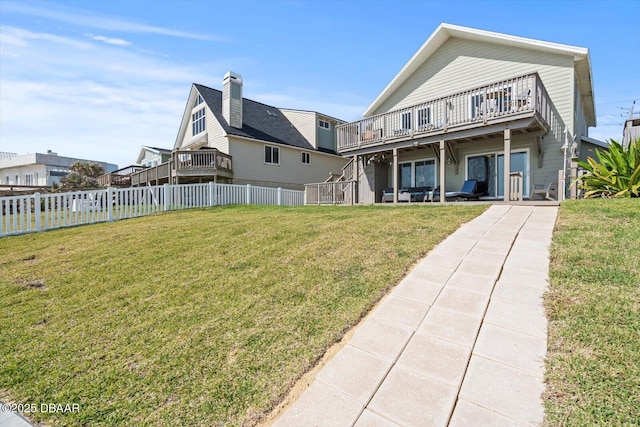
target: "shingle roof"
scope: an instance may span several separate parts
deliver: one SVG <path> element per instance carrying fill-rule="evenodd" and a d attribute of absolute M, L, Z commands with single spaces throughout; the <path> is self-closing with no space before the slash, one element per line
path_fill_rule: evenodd
<path fill-rule="evenodd" d="M 194 85 L 224 130 L 227 134 L 297 147 L 310 150 L 315 150 L 313 146 L 309 143 L 288 119 L 275 107 L 258 102 L 243 97 L 243 126 L 241 130 L 228 125 L 222 114 L 222 91 L 214 89 L 198 84 Z"/>

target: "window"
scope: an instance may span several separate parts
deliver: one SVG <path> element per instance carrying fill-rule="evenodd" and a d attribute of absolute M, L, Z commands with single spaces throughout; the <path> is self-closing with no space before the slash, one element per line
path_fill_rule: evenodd
<path fill-rule="evenodd" d="M 330 129 L 330 123 L 327 121 L 320 119 L 319 118 L 318 125 L 319 127 L 325 129 Z"/>
<path fill-rule="evenodd" d="M 34 178 L 33 174 L 26 174 L 25 177 L 25 185 L 31 186 L 34 185 Z"/>
<path fill-rule="evenodd" d="M 194 108 L 204 102 L 202 96 L 200 95 L 199 94 L 195 102 L 194 103 L 193 108 Z"/>
<path fill-rule="evenodd" d="M 412 163 L 400 163 L 399 166 L 399 177 L 400 189 L 407 189 L 412 187 L 411 182 L 411 177 Z"/>
<path fill-rule="evenodd" d="M 5 178 L 6 185 L 9 185 L 10 183 L 10 178 L 11 177 L 7 176 Z"/>
<path fill-rule="evenodd" d="M 403 163 L 399 164 L 399 178 L 400 189 L 407 189 L 413 187 L 429 187 L 434 188 L 436 185 L 436 167 L 435 160 L 431 159 L 429 160 L 421 160 Z"/>
<path fill-rule="evenodd" d="M 205 109 L 203 108 L 192 114 L 192 135 L 196 135 L 200 133 L 205 131 L 206 128 L 205 123 Z"/>
<path fill-rule="evenodd" d="M 279 164 L 279 147 L 265 146 L 265 163 L 274 164 Z"/>
<path fill-rule="evenodd" d="M 20 185 L 20 182 L 19 175 L 15 175 L 15 185 Z"/>
<path fill-rule="evenodd" d="M 435 177 L 436 173 L 435 162 L 434 160 L 426 160 L 424 161 L 416 161 L 414 165 L 415 169 L 415 187 L 428 187 L 435 188 Z"/>
<path fill-rule="evenodd" d="M 426 129 L 427 128 L 431 125 L 430 108 L 426 107 L 428 108 L 422 108 L 417 111 L 418 121 L 417 125 L 420 130 Z"/>
<path fill-rule="evenodd" d="M 404 114 L 403 112 L 401 118 L 402 122 L 402 130 L 410 130 L 411 128 L 411 112 L 405 112 Z"/>
<path fill-rule="evenodd" d="M 302 163 L 305 164 L 310 164 L 310 153 L 306 152 L 302 152 Z"/>

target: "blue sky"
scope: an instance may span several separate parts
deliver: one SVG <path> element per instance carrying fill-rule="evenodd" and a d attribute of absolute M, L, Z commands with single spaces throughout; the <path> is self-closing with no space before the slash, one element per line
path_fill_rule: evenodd
<path fill-rule="evenodd" d="M 315 110 L 346 120 L 356 120 L 441 22 L 589 48 L 593 75 L 598 127 L 590 129 L 590 136 L 600 139 L 621 138 L 623 120 L 636 100 L 635 111 L 640 114 L 640 1 L 373 1 L 128 1 L 60 1 L 38 2 L 4 0 L 0 2 L 0 151 L 21 153 L 55 151 L 61 155 L 107 161 L 122 166 L 134 163 L 142 145 L 172 148 L 192 82 L 220 89 L 223 73 L 231 69 L 244 77 L 244 97 L 280 107 Z"/>

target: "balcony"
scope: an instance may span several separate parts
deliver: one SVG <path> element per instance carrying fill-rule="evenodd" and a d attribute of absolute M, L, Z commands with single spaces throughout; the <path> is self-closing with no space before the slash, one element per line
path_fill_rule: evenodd
<path fill-rule="evenodd" d="M 232 156 L 220 152 L 216 149 L 202 149 L 200 150 L 182 150 L 172 152 L 171 160 L 156 166 L 144 169 L 131 175 L 131 185 L 136 186 L 169 183 L 182 183 L 206 180 L 216 180 L 218 177 L 228 179 L 232 178 Z"/>
<path fill-rule="evenodd" d="M 337 126 L 337 151 L 344 155 L 376 151 L 390 145 L 397 146 L 409 145 L 422 141 L 426 143 L 436 142 L 440 139 L 452 140 L 461 139 L 471 140 L 499 133 L 507 127 L 513 130 L 547 132 L 551 122 L 552 108 L 550 99 L 538 74 L 534 73 L 492 83 L 488 85 L 459 92 L 446 96 L 342 125 Z"/>
<path fill-rule="evenodd" d="M 131 175 L 144 169 L 144 167 L 132 165 L 124 168 L 119 169 L 113 172 L 104 174 L 97 178 L 99 186 L 104 187 L 110 186 L 117 187 L 127 187 L 131 186 Z"/>

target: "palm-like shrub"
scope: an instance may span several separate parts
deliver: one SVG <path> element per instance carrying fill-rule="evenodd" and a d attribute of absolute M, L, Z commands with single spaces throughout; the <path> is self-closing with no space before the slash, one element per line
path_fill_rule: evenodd
<path fill-rule="evenodd" d="M 609 142 L 609 150 L 596 150 L 598 161 L 590 157 L 584 162 L 579 160 L 578 164 L 587 172 L 576 180 L 580 189 L 585 190 L 584 198 L 597 197 L 614 198 L 627 197 L 640 197 L 640 139 L 631 142 L 626 148 L 612 138 Z"/>

